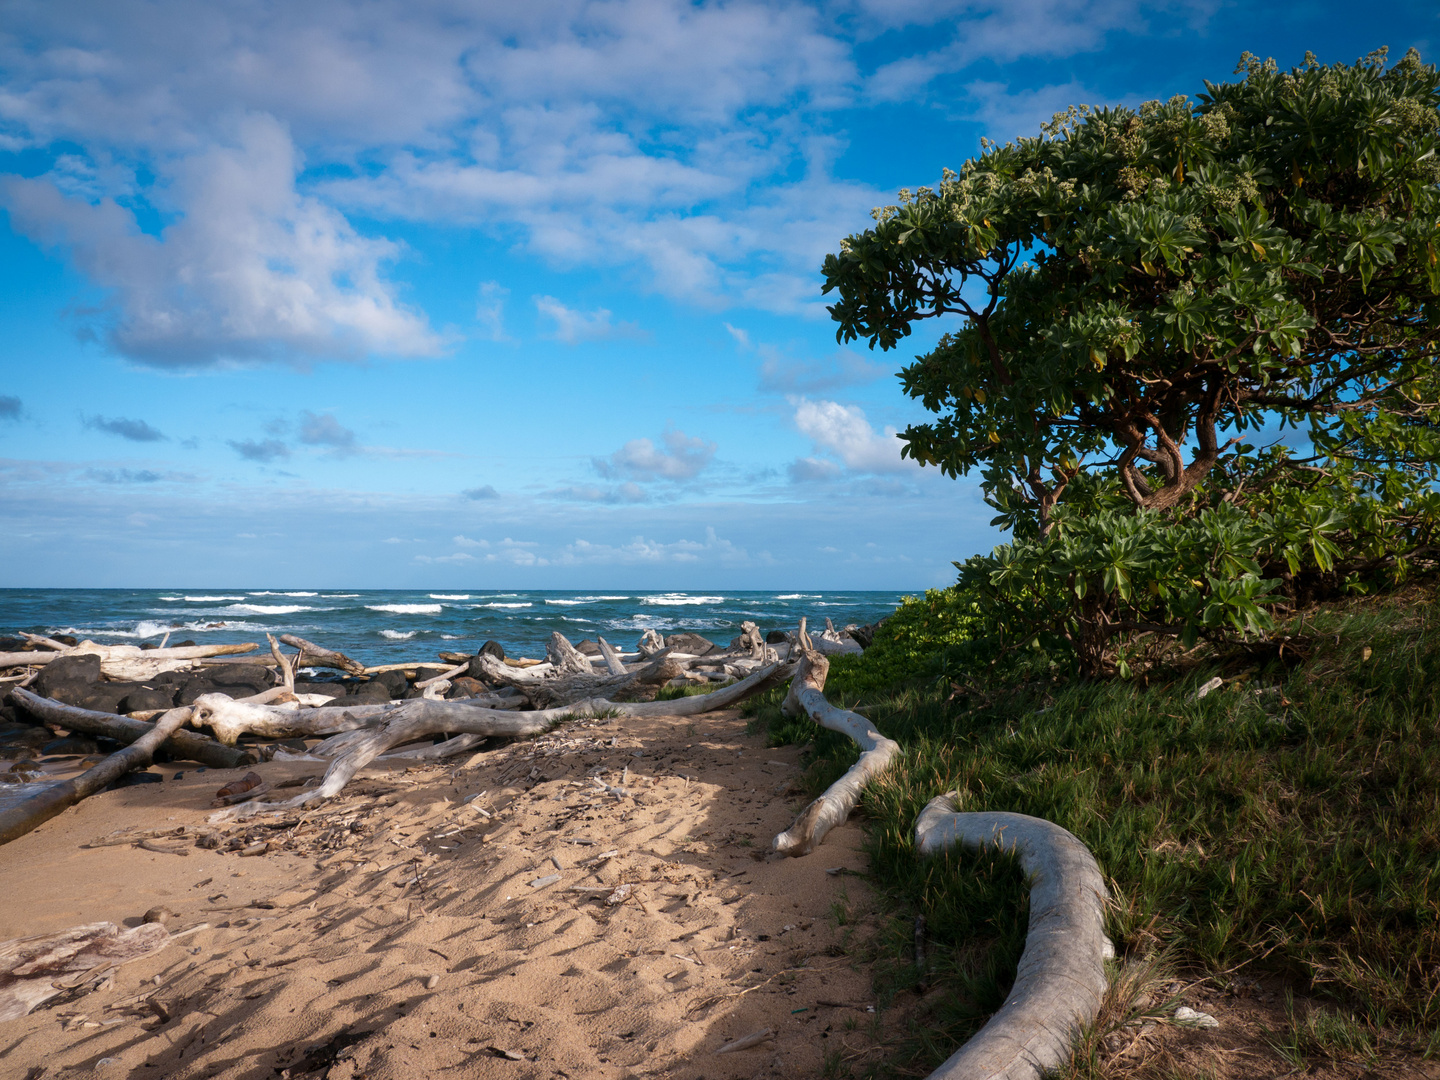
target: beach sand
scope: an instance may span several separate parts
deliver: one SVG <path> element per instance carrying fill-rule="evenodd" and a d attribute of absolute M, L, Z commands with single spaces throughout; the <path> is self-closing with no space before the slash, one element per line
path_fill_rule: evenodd
<path fill-rule="evenodd" d="M 798 810 L 799 748 L 768 749 L 734 711 L 696 717 L 580 721 L 456 764 L 373 767 L 322 808 L 209 827 L 215 790 L 242 773 L 165 766 L 166 781 L 99 794 L 0 850 L 0 940 L 102 921 L 135 926 L 149 908 L 168 907 L 172 933 L 209 923 L 153 955 L 118 967 L 109 984 L 72 1000 L 58 999 L 0 1027 L 0 1077 L 50 1076 L 245 1077 L 407 1078 L 446 1075 L 511 1078 L 817 1076 L 827 1059 L 877 1053 L 868 1035 L 874 1001 L 870 973 L 854 956 L 854 927 L 834 918 L 835 907 L 864 910 L 874 904 L 863 878 L 827 869 L 864 870 L 860 828 L 854 823 L 832 831 L 819 851 L 799 860 L 768 856 L 769 841 Z M 222 832 L 224 843 L 270 843 L 259 857 L 180 843 L 184 856 L 124 845 L 87 846 L 120 830 L 177 830 Z M 273 786 L 320 774 L 324 763 L 272 762 L 255 767 Z M 774 1034 L 753 1048 L 717 1056 L 719 1046 L 768 1027 Z M 607 783 L 623 785 L 629 798 L 601 793 L 588 775 L 604 768 Z"/>

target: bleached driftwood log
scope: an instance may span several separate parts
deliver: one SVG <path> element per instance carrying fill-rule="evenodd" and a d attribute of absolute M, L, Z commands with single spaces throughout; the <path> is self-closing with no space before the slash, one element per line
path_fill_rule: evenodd
<path fill-rule="evenodd" d="M 665 648 L 663 637 L 652 628 L 644 631 L 637 645 L 637 651 L 646 659 Z"/>
<path fill-rule="evenodd" d="M 739 646 L 747 651 L 751 658 L 758 661 L 764 659 L 765 643 L 764 637 L 760 632 L 758 625 L 751 621 L 742 621 L 741 626 L 742 633 L 739 642 Z"/>
<path fill-rule="evenodd" d="M 551 664 L 558 675 L 575 675 L 590 676 L 593 669 L 588 657 L 581 653 L 559 632 L 555 631 L 551 634 L 546 651 L 546 658 Z"/>
<path fill-rule="evenodd" d="M 1013 987 L 1004 1005 L 978 1033 L 932 1074 L 930 1080 L 1034 1080 L 1068 1062 L 1075 1035 L 1098 1014 L 1107 986 L 1105 962 L 1114 952 L 1104 930 L 1104 903 L 1108 895 L 1100 869 L 1086 846 L 1069 831 L 1042 819 L 1011 813 L 956 813 L 953 792 L 933 799 L 916 819 L 916 849 L 921 856 L 935 855 L 957 844 L 973 849 L 993 848 L 1018 855 L 1022 870 L 1030 884 L 1030 909 L 1028 933 Z"/>
<path fill-rule="evenodd" d="M 668 701 L 622 703 L 601 699 L 586 700 L 563 707 L 527 712 L 513 712 L 478 708 L 465 701 L 432 701 L 413 699 L 392 705 L 377 722 L 342 736 L 347 748 L 331 763 L 320 785 L 282 803 L 243 804 L 215 813 L 210 820 L 219 821 L 274 809 L 286 809 L 336 796 L 359 770 L 389 749 L 442 733 L 523 737 L 541 734 L 563 720 L 602 713 L 624 716 L 688 716 L 729 707 L 784 681 L 790 669 L 777 664 L 761 670 L 746 680 L 708 694 Z"/>
<path fill-rule="evenodd" d="M 301 667 L 325 667 L 343 671 L 349 674 L 358 675 L 366 672 L 365 666 L 341 653 L 323 648 L 295 635 L 282 634 L 279 641 L 300 650 L 299 655 L 295 662 L 296 671 Z"/>
<path fill-rule="evenodd" d="M 20 688 L 11 689 L 11 700 L 42 721 L 72 731 L 104 736 L 128 745 L 153 731 L 156 725 L 144 721 L 67 705 Z M 162 745 L 162 749 L 173 758 L 195 761 L 213 768 L 230 769 L 252 764 L 256 759 L 254 754 L 223 745 L 203 735 L 179 728 Z"/>
<path fill-rule="evenodd" d="M 598 637 L 597 642 L 603 658 L 609 671 L 613 675 L 626 675 L 626 669 L 619 653 L 602 637 Z"/>
<path fill-rule="evenodd" d="M 38 935 L 0 942 L 0 1022 L 25 1016 L 37 1005 L 62 993 L 72 985 L 81 985 L 89 973 L 103 971 L 156 952 L 170 942 L 170 935 L 161 923 L 145 923 L 131 929 L 121 929 L 109 921 L 74 927 L 58 933 Z"/>
<path fill-rule="evenodd" d="M 151 763 L 154 751 L 176 732 L 191 715 L 191 707 L 184 707 L 170 710 L 144 735 L 126 747 L 109 756 L 78 777 L 41 787 L 33 796 L 0 813 L 0 845 L 27 833 L 45 821 L 99 790 L 131 770 L 146 767 Z"/>
<path fill-rule="evenodd" d="M 856 713 L 835 708 L 824 698 L 823 689 L 829 666 L 829 660 L 816 650 L 801 648 L 798 652 L 799 662 L 781 711 L 788 716 L 806 715 L 822 726 L 849 736 L 863 749 L 860 757 L 846 773 L 806 807 L 789 829 L 773 838 L 773 851 L 793 856 L 806 855 L 819 845 L 828 831 L 845 821 L 858 801 L 864 785 L 888 766 L 899 749 L 899 745 L 879 733 L 869 719 Z M 802 621 L 801 640 L 805 637 Z"/>
<path fill-rule="evenodd" d="M 650 657 L 649 663 L 619 675 L 602 675 L 591 670 L 584 673 L 562 673 L 555 667 L 519 669 L 510 667 L 492 656 L 480 654 L 474 663 L 483 679 L 491 685 L 521 689 L 538 708 L 556 707 L 594 697 L 608 697 L 621 694 L 633 686 L 644 685 L 661 685 L 681 674 L 683 667 L 669 656 L 670 650 L 664 649 Z"/>
<path fill-rule="evenodd" d="M 11 653 L 0 653 L 0 669 L 49 663 L 63 656 L 96 655 L 100 657 L 102 673 L 111 678 L 128 681 L 143 681 L 164 671 L 187 670 L 196 666 L 195 660 L 248 653 L 258 648 L 255 643 L 224 645 L 194 646 L 147 650 L 133 645 L 102 646 L 87 640 L 74 647 L 64 646 L 57 642 L 36 638 L 36 642 L 59 646 L 59 650 Z"/>

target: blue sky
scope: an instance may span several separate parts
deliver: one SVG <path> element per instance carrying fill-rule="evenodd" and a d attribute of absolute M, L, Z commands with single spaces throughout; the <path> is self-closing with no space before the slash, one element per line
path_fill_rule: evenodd
<path fill-rule="evenodd" d="M 976 487 L 903 462 L 893 432 L 921 415 L 893 374 L 944 329 L 927 325 L 894 354 L 838 347 L 819 290 L 819 261 L 900 187 L 926 184 L 977 151 L 979 139 L 1027 135 L 1064 106 L 1162 99 L 1228 78 L 1242 50 L 1297 64 L 1306 50 L 1347 63 L 1379 46 L 1440 50 L 1440 10 L 1426 2 L 1244 4 L 1189 0 L 769 3 L 565 2 L 75 2 L 0 3 L 0 586 L 270 586 L 648 588 L 918 588 L 949 583 L 951 563 L 997 541 Z"/>

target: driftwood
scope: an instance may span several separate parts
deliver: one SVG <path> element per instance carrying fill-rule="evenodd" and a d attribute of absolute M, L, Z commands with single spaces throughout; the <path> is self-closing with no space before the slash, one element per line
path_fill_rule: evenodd
<path fill-rule="evenodd" d="M 613 675 L 622 675 L 627 672 L 620 654 L 602 637 L 598 637 L 597 643 L 608 670 Z"/>
<path fill-rule="evenodd" d="M 190 706 L 170 710 L 145 734 L 126 747 L 109 756 L 78 777 L 52 784 L 46 784 L 32 796 L 0 813 L 0 845 L 28 832 L 132 770 L 146 767 L 151 763 L 154 751 L 181 727 L 191 714 Z"/>
<path fill-rule="evenodd" d="M 861 746 L 863 752 L 852 767 L 804 810 L 789 829 L 773 838 L 772 850 L 795 857 L 810 853 L 833 827 L 844 822 L 857 803 L 864 785 L 888 766 L 899 749 L 898 744 L 880 734 L 868 719 L 856 713 L 835 708 L 823 696 L 823 688 L 830 662 L 818 651 L 800 648 L 798 667 L 781 710 L 788 716 L 807 715 L 822 726 L 848 735 Z M 802 623 L 801 638 L 805 637 Z"/>
<path fill-rule="evenodd" d="M 363 674 L 366 670 L 365 666 L 338 652 L 323 648 L 295 635 L 284 634 L 279 637 L 281 642 L 300 650 L 295 662 L 295 668 L 306 667 L 325 667 L 340 670 L 353 675 Z"/>
<path fill-rule="evenodd" d="M 644 631 L 637 645 L 637 650 L 643 658 L 648 658 L 655 653 L 662 651 L 665 647 L 663 637 L 652 628 Z"/>
<path fill-rule="evenodd" d="M 282 803 L 250 803 L 217 812 L 210 820 L 217 821 L 275 809 L 286 809 L 336 796 L 359 770 L 389 749 L 443 733 L 491 736 L 523 737 L 541 734 L 560 722 L 574 717 L 606 713 L 624 716 L 694 715 L 731 706 L 780 683 L 789 675 L 789 669 L 778 664 L 765 668 L 743 681 L 708 694 L 668 701 L 621 703 L 595 698 L 563 707 L 525 712 L 512 712 L 480 708 L 463 701 L 430 701 L 418 698 L 395 704 L 377 722 L 339 736 L 346 746 L 329 767 L 320 785 Z M 245 706 L 252 711 L 267 708 L 260 706 Z"/>
<path fill-rule="evenodd" d="M 155 724 L 132 718 L 70 706 L 16 687 L 11 692 L 11 700 L 46 723 L 87 734 L 104 736 L 128 745 L 153 731 Z M 205 736 L 180 728 L 166 739 L 161 748 L 173 758 L 195 761 L 213 768 L 226 769 L 237 768 L 253 763 L 256 759 L 253 754 L 223 745 Z"/>
<path fill-rule="evenodd" d="M 539 708 L 558 707 L 591 698 L 619 695 L 635 685 L 661 685 L 682 674 L 683 666 L 671 658 L 669 649 L 662 649 L 650 657 L 647 664 L 617 675 L 602 675 L 593 671 L 586 659 L 586 672 L 563 674 L 558 666 L 513 668 L 487 654 L 477 655 L 474 665 L 483 679 L 492 685 L 520 689 Z M 552 645 L 555 638 L 568 645 L 563 637 L 557 633 L 552 636 Z M 576 656 L 584 656 L 571 648 Z"/>
<path fill-rule="evenodd" d="M 112 678 L 130 681 L 142 681 L 165 671 L 186 670 L 196 666 L 193 661 L 212 657 L 236 655 L 253 651 L 259 647 L 255 643 L 224 645 L 194 646 L 146 650 L 134 645 L 103 646 L 87 640 L 74 647 L 67 646 L 32 635 L 25 635 L 28 639 L 51 648 L 49 652 L 0 653 L 0 669 L 47 664 L 63 656 L 95 655 L 100 658 L 102 674 Z"/>
<path fill-rule="evenodd" d="M 109 921 L 75 927 L 59 933 L 39 935 L 0 942 L 0 1022 L 24 1016 L 39 1004 L 85 982 L 89 973 L 109 970 L 120 964 L 152 954 L 170 942 L 170 934 L 159 922 L 145 923 L 131 929 L 121 929 Z"/>
<path fill-rule="evenodd" d="M 916 849 L 922 855 L 934 855 L 956 844 L 974 849 L 992 848 L 1016 854 L 1030 886 L 1030 913 L 1026 944 L 1018 965 L 1016 980 L 1004 1005 L 975 1036 L 930 1075 L 933 1080 L 1035 1080 L 1069 1061 L 1074 1037 L 1098 1014 L 1107 985 L 1105 962 L 1114 952 L 1104 930 L 1104 904 L 1108 894 L 1099 867 L 1086 846 L 1069 831 L 1042 819 L 1011 813 L 956 813 L 953 792 L 930 801 L 915 822 Z"/>
<path fill-rule="evenodd" d="M 588 658 L 577 650 L 573 646 L 563 635 L 556 631 L 551 634 L 547 645 L 546 658 L 552 665 L 558 675 L 574 675 L 591 676 L 592 666 Z"/>

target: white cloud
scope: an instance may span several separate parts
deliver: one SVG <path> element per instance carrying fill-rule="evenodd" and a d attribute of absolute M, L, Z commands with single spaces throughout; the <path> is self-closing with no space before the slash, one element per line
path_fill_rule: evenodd
<path fill-rule="evenodd" d="M 443 556 L 432 556 L 418 555 L 414 556 L 414 561 L 423 564 L 456 564 L 477 561 L 475 556 L 465 552 L 458 552 Z"/>
<path fill-rule="evenodd" d="M 751 347 L 750 339 L 748 334 L 744 329 L 735 327 L 728 322 L 724 322 L 724 327 L 740 348 L 747 350 Z"/>
<path fill-rule="evenodd" d="M 584 312 L 569 308 L 552 296 L 536 296 L 533 301 L 539 313 L 553 322 L 553 328 L 547 336 L 566 344 L 575 345 L 584 341 L 620 338 L 641 338 L 645 336 L 635 323 L 612 323 L 612 312 L 602 308 Z"/>
<path fill-rule="evenodd" d="M 594 468 L 603 477 L 624 477 L 644 481 L 660 479 L 678 481 L 691 479 L 707 467 L 715 455 L 717 444 L 698 437 L 688 436 L 682 431 L 670 427 L 662 435 L 663 449 L 647 438 L 633 439 L 606 459 L 594 459 Z"/>
<path fill-rule="evenodd" d="M 92 314 L 92 329 L 121 354 L 161 367 L 186 367 L 223 361 L 277 359 L 298 363 L 328 357 L 359 357 L 368 353 L 423 355 L 436 353 L 442 345 L 421 316 L 401 305 L 379 267 L 399 252 L 389 241 L 363 237 L 335 210 L 295 189 L 299 158 L 284 126 L 272 118 L 251 116 L 239 122 L 234 138 L 169 162 L 165 193 L 177 218 L 156 236 L 139 231 L 135 215 L 108 196 L 96 202 L 64 195 L 53 179 L 3 178 L 0 195 L 15 228 L 39 243 L 65 249 L 88 277 L 111 294 L 106 310 Z"/>
<path fill-rule="evenodd" d="M 298 438 L 300 442 L 309 445 L 326 447 L 340 454 L 350 453 L 357 449 L 357 438 L 355 432 L 345 427 L 330 413 L 318 414 L 305 410 L 301 414 Z"/>
<path fill-rule="evenodd" d="M 867 472 L 896 472 L 916 467 L 912 461 L 900 458 L 900 444 L 896 437 L 897 429 L 887 426 L 880 435 L 875 433 L 861 408 L 821 399 L 813 400 L 802 397 L 795 401 L 794 421 L 798 429 L 813 440 L 818 447 L 835 455 L 851 470 Z M 812 472 L 807 478 L 816 479 L 812 466 Z"/>
<path fill-rule="evenodd" d="M 482 549 L 490 547 L 489 541 L 481 539 L 472 539 L 462 535 L 457 535 L 452 538 L 452 542 L 456 547 L 467 548 L 478 548 Z"/>
<path fill-rule="evenodd" d="M 664 542 L 638 535 L 626 544 L 610 544 L 578 539 L 565 547 L 556 562 L 560 565 L 587 564 L 620 565 L 636 565 L 674 563 L 687 564 L 703 562 L 731 566 L 744 566 L 752 562 L 748 550 L 718 536 L 714 526 L 706 526 L 704 541 L 686 539 Z"/>

